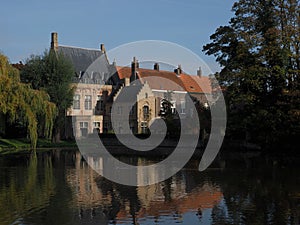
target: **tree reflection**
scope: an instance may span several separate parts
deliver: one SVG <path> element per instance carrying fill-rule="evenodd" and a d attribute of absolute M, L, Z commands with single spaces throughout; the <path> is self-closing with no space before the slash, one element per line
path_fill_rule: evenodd
<path fill-rule="evenodd" d="M 136 215 L 139 211 L 141 208 L 141 204 L 138 195 L 137 191 L 137 187 L 127 186 L 119 184 L 117 184 L 106 179 L 102 177 L 97 178 L 97 183 L 100 189 L 104 195 L 109 195 L 111 199 L 111 206 L 108 208 L 104 210 L 104 212 L 110 220 L 116 222 L 118 213 L 120 213 L 121 209 L 123 209 L 124 210 L 126 206 L 129 206 L 129 212 L 131 216 L 133 224 L 137 224 L 137 219 Z"/>
<path fill-rule="evenodd" d="M 299 224 L 300 204 L 299 197 L 299 180 L 295 180 L 297 170 L 293 169 L 286 169 L 281 166 L 266 165 L 263 161 L 264 164 L 254 167 L 234 169 L 228 169 L 224 171 L 220 177 L 220 184 L 224 197 L 224 203 L 223 207 L 219 206 L 214 206 L 211 218 L 214 224 L 270 224 Z"/>
<path fill-rule="evenodd" d="M 36 153 L 32 153 L 27 160 L 28 166 L 24 168 L 17 168 L 13 171 L 9 171 L 9 181 L 1 184 L 0 189 L 0 223 L 13 223 L 17 219 L 23 218 L 28 212 L 36 211 L 44 207 L 49 201 L 50 197 L 54 194 L 55 182 L 53 174 L 52 165 L 51 160 L 47 160 L 43 167 L 38 165 L 38 161 Z"/>
<path fill-rule="evenodd" d="M 146 220 L 145 224 L 164 224 L 164 220 L 170 224 L 185 222 L 187 214 L 193 223 L 204 224 L 209 219 L 213 225 L 226 224 L 299 224 L 300 207 L 299 176 L 299 165 L 294 166 L 289 162 L 285 163 L 277 159 L 262 158 L 246 159 L 247 163 L 243 159 L 239 160 L 226 159 L 226 168 L 219 169 L 217 161 L 216 168 L 200 172 L 193 168 L 199 164 L 193 163 L 172 177 L 160 183 L 144 187 L 133 187 L 117 184 L 106 179 L 93 171 L 82 158 L 80 154 L 73 151 L 54 151 L 50 152 L 0 159 L 1 163 L 0 178 L 0 224 L 39 224 L 48 225 L 57 224 L 61 225 L 102 224 L 117 224 L 130 222 L 134 224 Z M 103 160 L 90 160 L 100 165 Z"/>

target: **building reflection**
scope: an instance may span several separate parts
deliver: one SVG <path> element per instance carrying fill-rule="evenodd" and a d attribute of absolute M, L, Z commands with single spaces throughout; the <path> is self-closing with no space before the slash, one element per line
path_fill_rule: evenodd
<path fill-rule="evenodd" d="M 226 169 L 215 163 L 216 167 L 200 173 L 195 169 L 200 161 L 192 161 L 182 170 L 171 178 L 156 184 L 143 187 L 136 187 L 120 185 L 106 179 L 102 176 L 94 172 L 82 158 L 80 154 L 73 151 L 63 150 L 54 150 L 34 155 L 24 154 L 12 157 L 0 157 L 0 224 L 40 224 L 47 225 L 58 224 L 65 225 L 70 224 L 77 225 L 88 224 L 92 225 L 115 224 L 174 224 L 182 221 L 187 224 L 299 224 L 300 206 L 299 181 L 299 159 L 293 157 L 281 159 L 277 157 L 265 157 L 247 158 L 248 163 L 243 159 L 226 159 Z M 112 163 L 110 159 L 102 157 L 87 157 L 87 159 L 100 173 L 105 174 L 106 163 Z M 142 158 L 118 157 L 122 161 L 137 165 L 142 165 L 152 162 Z M 136 175 L 137 180 L 141 179 L 146 174 L 141 170 Z M 148 179 L 155 179 L 154 175 Z"/>
<path fill-rule="evenodd" d="M 105 163 L 112 163 L 108 158 L 88 156 L 85 161 L 79 153 L 74 153 L 73 157 L 75 168 L 69 168 L 67 174 L 67 180 L 75 194 L 74 203 L 79 210 L 79 218 L 87 214 L 96 218 L 98 213 L 107 217 L 111 223 L 117 223 L 115 221 L 130 220 L 136 225 L 138 219 L 148 217 L 156 218 L 153 220 L 159 220 L 160 215 L 168 214 L 172 214 L 175 220 L 180 221 L 183 214 L 191 211 L 200 216 L 202 210 L 212 208 L 222 200 L 222 194 L 219 187 L 206 181 L 195 180 L 195 176 L 192 175 L 190 171 L 182 171 L 177 175 L 157 184 L 147 186 L 139 187 L 128 186 L 117 184 L 108 180 L 100 175 L 105 173 Z M 142 170 L 137 170 L 136 177 L 137 181 L 144 178 L 156 180 L 157 175 L 156 171 L 148 171 L 144 175 Z M 137 165 L 145 165 L 145 159 L 138 158 L 134 159 L 131 158 L 129 163 Z M 97 174 L 91 167 L 96 168 Z"/>

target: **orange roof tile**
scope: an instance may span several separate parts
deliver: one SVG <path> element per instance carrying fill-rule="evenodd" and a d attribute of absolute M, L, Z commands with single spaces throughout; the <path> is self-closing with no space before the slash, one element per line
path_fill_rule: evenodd
<path fill-rule="evenodd" d="M 140 79 L 143 83 L 147 81 L 147 82 L 152 89 L 163 90 L 184 91 L 185 91 L 185 88 L 183 83 L 179 78 L 174 72 L 164 71 L 160 71 L 148 69 L 138 69 L 138 75 Z"/>
<path fill-rule="evenodd" d="M 212 89 L 211 84 L 209 77 L 200 76 L 202 77 L 197 76 L 193 76 L 184 74 L 181 74 L 180 77 L 185 86 L 185 88 L 188 92 L 197 93 L 212 93 Z"/>
<path fill-rule="evenodd" d="M 119 78 L 122 79 L 126 78 L 130 78 L 131 74 L 131 68 L 129 67 L 124 67 L 116 66 L 116 69 L 118 73 Z"/>
<path fill-rule="evenodd" d="M 212 91 L 209 78 L 207 77 L 191 76 L 193 75 L 183 74 L 177 75 L 173 72 L 160 70 L 160 71 L 150 69 L 138 68 L 137 71 L 138 76 L 142 83 L 147 82 L 152 89 L 162 90 L 166 90 L 185 91 L 195 93 L 211 93 Z M 120 79 L 130 78 L 131 74 L 131 67 L 121 67 L 117 66 L 116 68 Z"/>

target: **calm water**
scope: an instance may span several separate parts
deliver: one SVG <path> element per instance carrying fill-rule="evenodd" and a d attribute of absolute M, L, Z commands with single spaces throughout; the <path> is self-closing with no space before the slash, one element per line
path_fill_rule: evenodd
<path fill-rule="evenodd" d="M 115 184 L 102 177 L 89 168 L 78 152 L 65 150 L 61 151 L 52 151 L 35 155 L 0 156 L 0 225 L 16 224 L 31 225 L 48 225 L 129 224 L 184 224 L 188 225 L 199 224 L 299 224 L 300 218 L 300 160 L 293 158 L 282 158 L 255 156 L 244 156 L 237 154 L 233 156 L 217 159 L 211 168 L 201 173 L 196 170 L 199 161 L 193 160 L 183 169 L 173 177 L 161 183 L 145 187 L 131 187 Z M 146 159 L 138 158 L 122 158 L 131 162 L 146 161 Z M 103 159 L 94 162 L 101 164 Z"/>

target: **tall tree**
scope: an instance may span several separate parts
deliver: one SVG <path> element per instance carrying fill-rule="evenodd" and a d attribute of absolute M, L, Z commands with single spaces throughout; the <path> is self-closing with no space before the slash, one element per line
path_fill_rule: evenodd
<path fill-rule="evenodd" d="M 34 89 L 45 90 L 49 94 L 51 102 L 55 103 L 57 108 L 58 112 L 57 116 L 55 120 L 53 132 L 53 141 L 56 142 L 60 141 L 61 137 L 61 132 L 64 128 L 65 121 L 66 111 L 72 104 L 74 91 L 74 87 L 72 85 L 72 79 L 74 75 L 74 70 L 72 64 L 61 54 L 59 54 L 53 50 L 48 51 L 50 52 L 45 52 L 43 56 L 31 56 L 31 58 L 27 60 L 26 65 L 21 73 L 21 77 L 22 81 L 26 82 L 31 84 Z"/>
<path fill-rule="evenodd" d="M 299 32 L 300 28 L 300 11 L 299 0 L 240 0 L 233 5 L 234 17 L 230 20 L 229 25 L 220 27 L 216 31 L 211 37 L 212 42 L 204 46 L 203 50 L 209 55 L 214 55 L 222 68 L 221 72 L 216 74 L 219 81 L 225 90 L 225 96 L 229 110 L 228 126 L 229 136 L 242 138 L 260 143 L 266 147 L 294 136 L 299 132 L 299 73 L 300 69 L 299 58 L 300 36 Z"/>
<path fill-rule="evenodd" d="M 10 65 L 8 59 L 4 55 L 0 54 L 0 114 L 2 118 L 5 118 L 5 123 L 13 123 L 18 120 L 27 127 L 29 136 L 31 144 L 34 149 L 36 146 L 38 136 L 37 133 L 37 129 L 38 125 L 42 125 L 44 128 L 43 132 L 46 137 L 51 136 L 53 125 L 53 121 L 56 115 L 56 108 L 54 104 L 49 101 L 49 96 L 46 92 L 32 89 L 31 90 L 30 85 L 22 83 L 20 81 L 19 71 Z M 5 129 L 3 132 L 5 133 Z"/>

